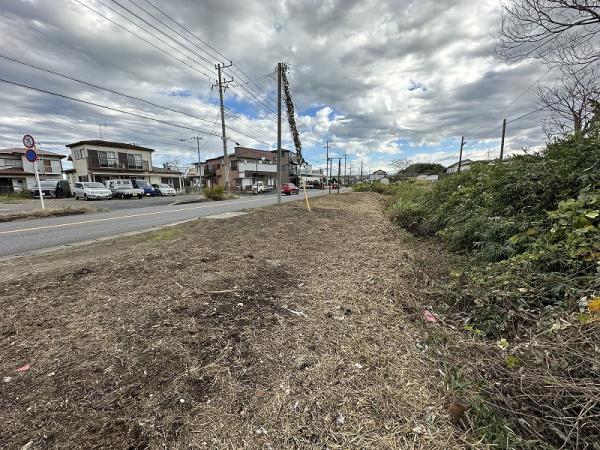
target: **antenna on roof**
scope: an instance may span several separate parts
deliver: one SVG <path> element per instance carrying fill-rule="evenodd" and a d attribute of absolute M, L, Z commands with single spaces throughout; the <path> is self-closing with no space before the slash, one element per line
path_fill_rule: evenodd
<path fill-rule="evenodd" d="M 107 124 L 105 123 L 100 123 L 102 124 L 98 124 L 99 130 L 100 139 L 103 140 L 102 127 L 107 127 Z"/>

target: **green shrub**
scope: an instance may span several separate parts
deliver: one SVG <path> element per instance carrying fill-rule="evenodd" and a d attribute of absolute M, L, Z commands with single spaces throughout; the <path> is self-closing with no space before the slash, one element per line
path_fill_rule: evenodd
<path fill-rule="evenodd" d="M 222 200 L 225 198 L 223 186 L 215 186 L 211 188 L 205 188 L 204 187 L 203 192 L 206 198 L 218 201 Z"/>

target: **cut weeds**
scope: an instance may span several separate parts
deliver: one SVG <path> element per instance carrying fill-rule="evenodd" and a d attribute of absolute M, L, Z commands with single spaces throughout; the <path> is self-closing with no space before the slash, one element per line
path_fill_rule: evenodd
<path fill-rule="evenodd" d="M 69 207 L 39 209 L 28 211 L 5 214 L 0 214 L 0 222 L 8 222 L 29 219 L 34 219 L 50 217 L 58 217 L 94 213 L 102 210 L 85 206 Z"/>
<path fill-rule="evenodd" d="M 19 448 L 31 442 L 32 448 L 364 448 L 403 448 L 444 449 L 461 447 L 463 439 L 449 421 L 438 373 L 417 344 L 425 339 L 426 332 L 408 316 L 398 301 L 399 292 L 417 296 L 421 285 L 430 283 L 429 277 L 415 276 L 412 250 L 405 245 L 406 237 L 384 218 L 375 193 L 327 196 L 313 200 L 311 214 L 299 203 L 254 210 L 245 215 L 223 220 L 199 220 L 179 226 L 183 233 L 156 241 L 151 233 L 48 254 L 43 260 L 27 259 L 0 265 L 3 284 L 0 293 L 0 376 L 0 440 L 7 448 Z M 16 371 L 28 363 L 29 371 Z"/>

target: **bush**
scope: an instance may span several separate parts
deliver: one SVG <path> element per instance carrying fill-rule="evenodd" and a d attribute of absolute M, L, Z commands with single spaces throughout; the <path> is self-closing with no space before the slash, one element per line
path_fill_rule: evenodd
<path fill-rule="evenodd" d="M 225 198 L 223 186 L 215 186 L 211 188 L 205 188 L 204 187 L 203 192 L 206 198 L 218 201 L 222 200 Z"/>

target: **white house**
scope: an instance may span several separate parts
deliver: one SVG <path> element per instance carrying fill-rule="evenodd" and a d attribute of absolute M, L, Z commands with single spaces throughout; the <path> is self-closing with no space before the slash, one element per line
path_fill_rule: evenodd
<path fill-rule="evenodd" d="M 28 149 L 20 148 L 10 148 L 8 149 L 0 149 L 0 193 L 5 193 L 16 192 L 24 190 L 30 190 L 36 185 L 34 165 L 26 159 L 25 154 Z M 36 162 L 41 180 L 63 180 L 62 167 L 62 160 L 66 156 L 59 154 L 47 151 L 38 150 L 38 161 Z"/>
<path fill-rule="evenodd" d="M 380 180 L 384 178 L 387 178 L 387 172 L 386 172 L 383 170 L 377 170 L 368 176 L 369 181 L 375 181 Z"/>

